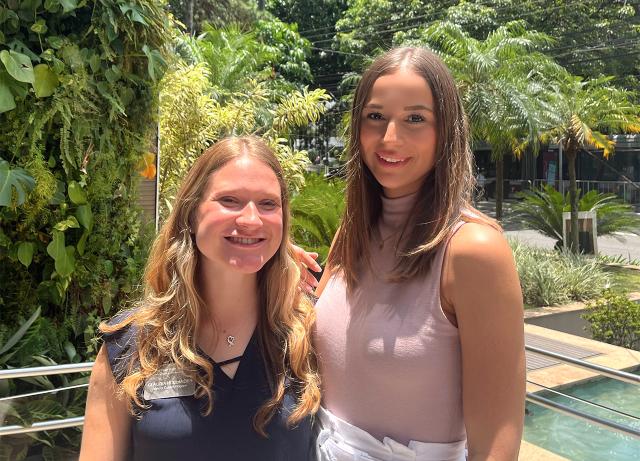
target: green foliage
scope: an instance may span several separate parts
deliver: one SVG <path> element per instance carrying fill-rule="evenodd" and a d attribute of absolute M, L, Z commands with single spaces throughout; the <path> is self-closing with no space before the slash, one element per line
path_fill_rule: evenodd
<path fill-rule="evenodd" d="M 336 30 L 335 41 L 340 52 L 347 53 L 345 57 L 354 70 L 361 70 L 365 67 L 372 57 L 391 47 L 394 42 L 395 34 L 399 31 L 418 28 L 437 19 L 441 19 L 446 8 L 452 3 L 447 0 L 428 1 L 424 0 L 415 0 L 400 2 L 385 0 L 347 0 L 348 7 L 341 18 L 336 24 Z"/>
<path fill-rule="evenodd" d="M 562 145 L 567 157 L 571 216 L 571 230 L 570 247 L 578 251 L 578 198 L 576 168 L 576 159 L 581 150 L 591 147 L 603 149 L 603 154 L 606 159 L 612 154 L 616 144 L 606 136 L 605 132 L 624 133 L 640 133 L 640 106 L 633 104 L 636 95 L 632 92 L 611 86 L 610 83 L 613 77 L 602 77 L 590 80 L 585 80 L 562 72 L 558 78 L 553 90 L 544 93 L 545 104 L 552 109 L 547 112 L 548 118 L 541 138 L 546 141 L 551 141 Z"/>
<path fill-rule="evenodd" d="M 45 376 L 0 382 L 0 396 L 16 395 L 35 392 L 37 393 L 23 398 L 0 402 L 0 412 L 3 416 L 4 425 L 29 425 L 35 422 L 80 416 L 84 412 L 88 375 L 75 375 Z M 91 324 L 75 325 L 76 329 L 83 328 L 78 339 L 70 322 L 56 329 L 49 319 L 40 316 L 39 308 L 12 333 L 0 326 L 0 363 L 3 367 L 55 365 L 59 363 L 79 363 L 88 349 L 77 350 L 73 343 L 94 335 L 96 318 L 91 318 Z M 78 450 L 70 448 L 79 446 L 81 434 L 78 428 L 43 432 L 31 434 L 5 436 L 0 447 L 0 459 L 23 460 L 33 444 L 40 444 L 43 459 L 69 459 Z M 87 341 L 91 351 L 96 351 L 92 342 Z M 47 392 L 55 389 L 63 389 L 55 392 Z"/>
<path fill-rule="evenodd" d="M 588 310 L 583 316 L 590 324 L 592 335 L 594 339 L 630 349 L 640 351 L 640 303 L 629 300 L 625 295 L 607 291 L 602 297 L 588 305 Z"/>
<path fill-rule="evenodd" d="M 482 0 L 473 0 L 460 3 L 448 10 L 449 19 L 462 26 L 478 38 L 484 38 L 490 31 L 515 18 L 522 18 L 527 21 L 528 27 L 554 37 L 559 45 L 550 48 L 548 53 L 554 56 L 560 64 L 576 74 L 591 78 L 606 74 L 616 75 L 625 87 L 637 87 L 637 55 L 640 45 L 637 40 L 640 32 L 640 17 L 637 4 L 620 0 L 611 1 L 595 0 L 583 0 L 575 3 L 561 0 L 549 0 L 542 2 L 535 0 L 501 0 L 497 2 L 486 2 Z"/>
<path fill-rule="evenodd" d="M 570 212 L 569 193 L 564 196 L 550 185 L 544 185 L 539 189 L 528 190 L 517 195 L 523 200 L 512 207 L 513 214 L 511 220 L 522 223 L 528 228 L 536 230 L 557 241 L 556 246 L 561 247 L 563 235 L 562 222 L 562 212 Z M 595 211 L 597 218 L 597 229 L 598 235 L 606 235 L 615 232 L 627 232 L 640 233 L 640 217 L 635 214 L 633 206 L 626 203 L 614 194 L 602 193 L 592 190 L 580 197 L 578 204 L 578 211 Z"/>
<path fill-rule="evenodd" d="M 199 34 L 207 23 L 219 27 L 234 23 L 246 26 L 254 23 L 257 17 L 257 10 L 255 2 L 249 0 L 168 0 L 168 7 L 178 21 L 185 25 L 188 32 L 192 34 Z"/>
<path fill-rule="evenodd" d="M 209 94 L 209 73 L 204 63 L 189 65 L 179 61 L 170 70 L 161 82 L 160 101 L 160 137 L 161 141 L 160 176 L 161 216 L 166 216 L 181 181 L 185 176 L 188 169 L 198 156 L 217 135 L 214 114 L 217 107 Z"/>
<path fill-rule="evenodd" d="M 305 179 L 305 186 L 299 193 L 294 195 L 291 202 L 292 221 L 291 225 L 293 240 L 308 251 L 318 252 L 321 265 L 325 263 L 334 236 L 338 229 L 345 202 L 344 191 L 345 185 L 343 181 L 338 179 L 328 180 L 319 175 L 313 174 L 308 174 Z"/>
<path fill-rule="evenodd" d="M 262 136 L 272 147 L 282 163 L 291 191 L 299 190 L 304 184 L 304 171 L 308 161 L 307 152 L 295 150 L 287 138 L 293 129 L 317 121 L 326 109 L 326 102 L 330 99 L 324 90 L 318 89 L 311 91 L 285 79 L 283 74 L 290 72 L 298 75 L 309 68 L 302 59 L 305 55 L 304 42 L 291 27 L 274 19 L 268 27 L 261 20 L 254 30 L 243 31 L 233 25 L 219 30 L 207 25 L 204 35 L 197 39 L 180 37 L 178 41 L 184 61 L 179 61 L 163 80 L 160 97 L 161 105 L 160 132 L 162 142 L 160 179 L 161 217 L 165 217 L 170 209 L 178 187 L 192 163 L 205 148 L 224 136 L 254 134 Z M 272 39 L 270 46 L 262 41 Z"/>
<path fill-rule="evenodd" d="M 281 20 L 287 23 L 297 24 L 300 34 L 311 42 L 319 42 L 315 46 L 326 49 L 331 48 L 331 42 L 335 32 L 335 25 L 347 7 L 347 0 L 267 0 L 266 5 L 267 9 Z M 319 51 L 311 54 L 307 59 L 313 75 L 322 86 L 334 85 L 340 82 L 341 74 L 350 69 L 345 63 L 345 55 L 323 51 Z"/>
<path fill-rule="evenodd" d="M 269 66 L 287 81 L 300 83 L 312 81 L 311 70 L 306 58 L 310 53 L 309 42 L 299 35 L 296 24 L 287 24 L 275 18 L 257 20 L 256 26 L 256 37 L 262 45 L 262 50 L 266 58 L 265 64 Z"/>
<path fill-rule="evenodd" d="M 0 206 L 4 206 L 21 205 L 25 202 L 27 193 L 31 191 L 35 185 L 34 179 L 30 176 L 21 168 L 15 168 L 11 169 L 7 161 L 0 159 Z"/>
<path fill-rule="evenodd" d="M 565 251 L 552 251 L 529 247 L 512 239 L 511 244 L 522 289 L 525 304 L 532 306 L 543 306 L 563 304 L 573 301 L 581 301 L 591 299 L 602 294 L 611 284 L 610 275 L 604 269 L 597 259 Z"/>
<path fill-rule="evenodd" d="M 12 0 L 0 4 L 0 195 L 0 359 L 3 368 L 84 361 L 95 357 L 96 345 L 92 341 L 99 321 L 137 292 L 151 231 L 143 224 L 136 205 L 138 180 L 137 163 L 149 151 L 157 110 L 157 82 L 165 72 L 165 56 L 173 33 L 171 23 L 161 0 L 104 0 L 89 2 L 72 0 L 22 1 Z M 5 424 L 22 424 L 55 416 L 76 416 L 83 413 L 84 393 L 70 389 L 48 397 L 19 400 L 8 411 Z M 78 429 L 2 438 L 0 456 L 19 460 L 27 454 L 51 459 L 69 456 L 62 452 L 79 444 Z M 68 377 L 0 381 L 0 393 L 4 396 L 71 385 Z M 43 451 L 28 448 L 35 443 L 43 443 Z"/>

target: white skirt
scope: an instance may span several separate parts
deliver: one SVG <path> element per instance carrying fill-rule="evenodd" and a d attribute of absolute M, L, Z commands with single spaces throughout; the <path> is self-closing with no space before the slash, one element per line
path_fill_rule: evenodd
<path fill-rule="evenodd" d="M 387 437 L 381 442 L 367 432 L 337 417 L 325 409 L 321 407 L 316 416 L 317 437 L 316 444 L 316 453 L 317 461 L 465 461 L 465 440 L 449 443 L 430 443 L 411 441 L 407 446 Z"/>

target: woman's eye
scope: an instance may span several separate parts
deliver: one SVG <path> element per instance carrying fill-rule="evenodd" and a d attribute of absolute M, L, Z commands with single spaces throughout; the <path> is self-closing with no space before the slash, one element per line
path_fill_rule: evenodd
<path fill-rule="evenodd" d="M 406 119 L 410 122 L 413 123 L 417 123 L 422 122 L 425 120 L 424 117 L 418 114 L 412 114 Z"/>
<path fill-rule="evenodd" d="M 383 115 L 381 113 L 377 112 L 370 112 L 372 113 L 368 113 L 366 116 L 367 119 L 376 120 L 381 120 L 383 119 Z"/>
<path fill-rule="evenodd" d="M 221 197 L 216 200 L 224 206 L 236 206 L 239 202 L 236 198 L 232 197 Z"/>
<path fill-rule="evenodd" d="M 260 202 L 260 207 L 264 210 L 268 211 L 272 211 L 276 209 L 278 205 L 275 201 L 271 200 L 268 200 Z"/>

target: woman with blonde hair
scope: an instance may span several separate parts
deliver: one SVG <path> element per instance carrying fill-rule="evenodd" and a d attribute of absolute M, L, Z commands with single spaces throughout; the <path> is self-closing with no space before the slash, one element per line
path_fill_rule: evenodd
<path fill-rule="evenodd" d="M 469 460 L 516 461 L 523 427 L 525 380 L 522 297 L 511 251 L 497 224 L 472 208 L 473 170 L 466 117 L 454 81 L 445 65 L 433 52 L 418 48 L 397 48 L 376 59 L 364 73 L 356 89 L 351 114 L 347 170 L 346 208 L 317 291 L 315 339 L 322 380 L 323 404 L 318 417 L 321 427 L 316 446 L 320 460 L 421 461 L 464 461 L 466 445 Z M 311 268 L 314 264 L 310 256 L 302 257 Z"/>
<path fill-rule="evenodd" d="M 145 294 L 134 309 L 117 315 L 109 324 L 100 325 L 105 339 L 91 374 L 80 460 L 207 460 L 214 459 L 255 460 L 307 460 L 311 442 L 310 416 L 318 409 L 320 398 L 316 362 L 308 333 L 314 321 L 314 309 L 298 288 L 300 275 L 289 241 L 289 201 L 281 167 L 271 149 L 257 137 L 226 138 L 205 151 L 189 171 L 176 197 L 175 206 L 154 243 L 145 272 Z"/>

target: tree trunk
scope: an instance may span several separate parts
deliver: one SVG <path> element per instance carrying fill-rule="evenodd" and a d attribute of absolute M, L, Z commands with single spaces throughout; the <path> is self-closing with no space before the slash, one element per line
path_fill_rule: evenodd
<path fill-rule="evenodd" d="M 571 232 L 569 238 L 569 247 L 574 253 L 578 253 L 580 250 L 579 246 L 578 211 L 578 198 L 576 172 L 576 166 L 577 148 L 570 145 L 566 152 L 567 158 L 569 182 L 570 209 L 571 211 Z"/>
<path fill-rule="evenodd" d="M 496 160 L 496 187 L 495 191 L 496 203 L 496 213 L 495 217 L 498 221 L 502 219 L 503 211 L 504 189 L 504 156 L 499 156 Z"/>
<path fill-rule="evenodd" d="M 265 9 L 265 4 L 264 0 L 258 0 L 258 10 L 262 11 L 263 10 Z"/>
<path fill-rule="evenodd" d="M 188 30 L 190 34 L 194 34 L 194 26 L 193 22 L 194 6 L 195 0 L 188 0 L 187 4 L 186 5 L 186 25 Z"/>

